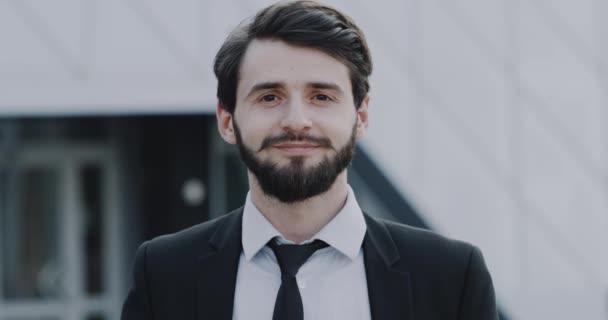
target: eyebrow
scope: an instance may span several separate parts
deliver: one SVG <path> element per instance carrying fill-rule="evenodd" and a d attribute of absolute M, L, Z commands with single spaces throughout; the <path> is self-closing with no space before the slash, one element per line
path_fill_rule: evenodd
<path fill-rule="evenodd" d="M 246 97 L 248 98 L 255 93 L 262 90 L 272 89 L 283 88 L 286 86 L 283 82 L 261 82 L 263 83 L 258 83 L 253 86 L 249 92 Z"/>
<path fill-rule="evenodd" d="M 262 82 L 254 85 L 249 92 L 246 97 L 248 98 L 255 93 L 264 90 L 272 89 L 285 88 L 286 86 L 284 82 Z M 340 86 L 334 83 L 328 82 L 311 82 L 306 85 L 308 88 L 321 89 L 325 89 L 334 91 L 339 94 L 343 95 L 344 93 Z"/>
<path fill-rule="evenodd" d="M 317 89 L 326 89 L 330 90 L 335 91 L 340 94 L 343 94 L 343 90 L 340 87 L 340 86 L 334 83 L 326 82 L 314 82 L 307 84 L 307 87 Z"/>

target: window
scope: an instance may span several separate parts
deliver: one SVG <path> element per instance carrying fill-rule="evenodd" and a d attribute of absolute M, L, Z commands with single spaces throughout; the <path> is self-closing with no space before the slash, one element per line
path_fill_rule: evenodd
<path fill-rule="evenodd" d="M 57 172 L 50 168 L 30 168 L 17 173 L 15 188 L 11 194 L 13 202 L 1 201 L 4 205 L 1 215 L 0 234 L 2 238 L 2 259 L 3 263 L 2 282 L 2 295 L 6 301 L 16 300 L 47 299 L 59 298 L 64 294 L 63 275 L 59 247 L 59 236 L 61 232 L 58 223 L 58 191 L 59 177 Z"/>

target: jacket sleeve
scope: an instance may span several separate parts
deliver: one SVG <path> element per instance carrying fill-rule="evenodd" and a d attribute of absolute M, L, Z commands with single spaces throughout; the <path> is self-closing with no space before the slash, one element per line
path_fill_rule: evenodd
<path fill-rule="evenodd" d="M 122 308 L 121 320 L 149 320 L 153 319 L 150 307 L 151 306 L 148 292 L 147 281 L 146 258 L 148 246 L 148 242 L 144 242 L 137 250 L 133 265 L 133 282 Z"/>
<path fill-rule="evenodd" d="M 458 320 L 499 320 L 497 310 L 495 296 L 492 280 L 481 252 L 477 247 L 473 247 L 471 251 L 460 300 L 459 315 Z"/>

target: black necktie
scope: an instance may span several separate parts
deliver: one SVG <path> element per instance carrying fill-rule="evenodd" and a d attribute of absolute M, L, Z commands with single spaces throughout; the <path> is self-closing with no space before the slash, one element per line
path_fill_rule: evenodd
<path fill-rule="evenodd" d="M 316 240 L 311 243 L 303 245 L 293 245 L 289 244 L 283 245 L 277 245 L 273 238 L 268 244 L 273 251 L 276 257 L 281 270 L 281 277 L 282 281 L 277 296 L 274 308 L 273 320 L 303 320 L 303 307 L 301 298 L 296 279 L 296 274 L 300 268 L 316 250 L 329 246 L 321 240 Z"/>

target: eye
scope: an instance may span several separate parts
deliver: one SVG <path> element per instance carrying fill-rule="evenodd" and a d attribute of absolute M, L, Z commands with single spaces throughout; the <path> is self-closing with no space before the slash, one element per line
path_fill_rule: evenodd
<path fill-rule="evenodd" d="M 277 96 L 273 94 L 266 94 L 268 95 L 264 95 L 261 100 L 265 102 L 272 102 L 276 100 L 277 98 Z"/>
<path fill-rule="evenodd" d="M 315 99 L 319 101 L 330 101 L 331 99 L 328 95 L 322 94 L 318 94 L 314 96 Z"/>

